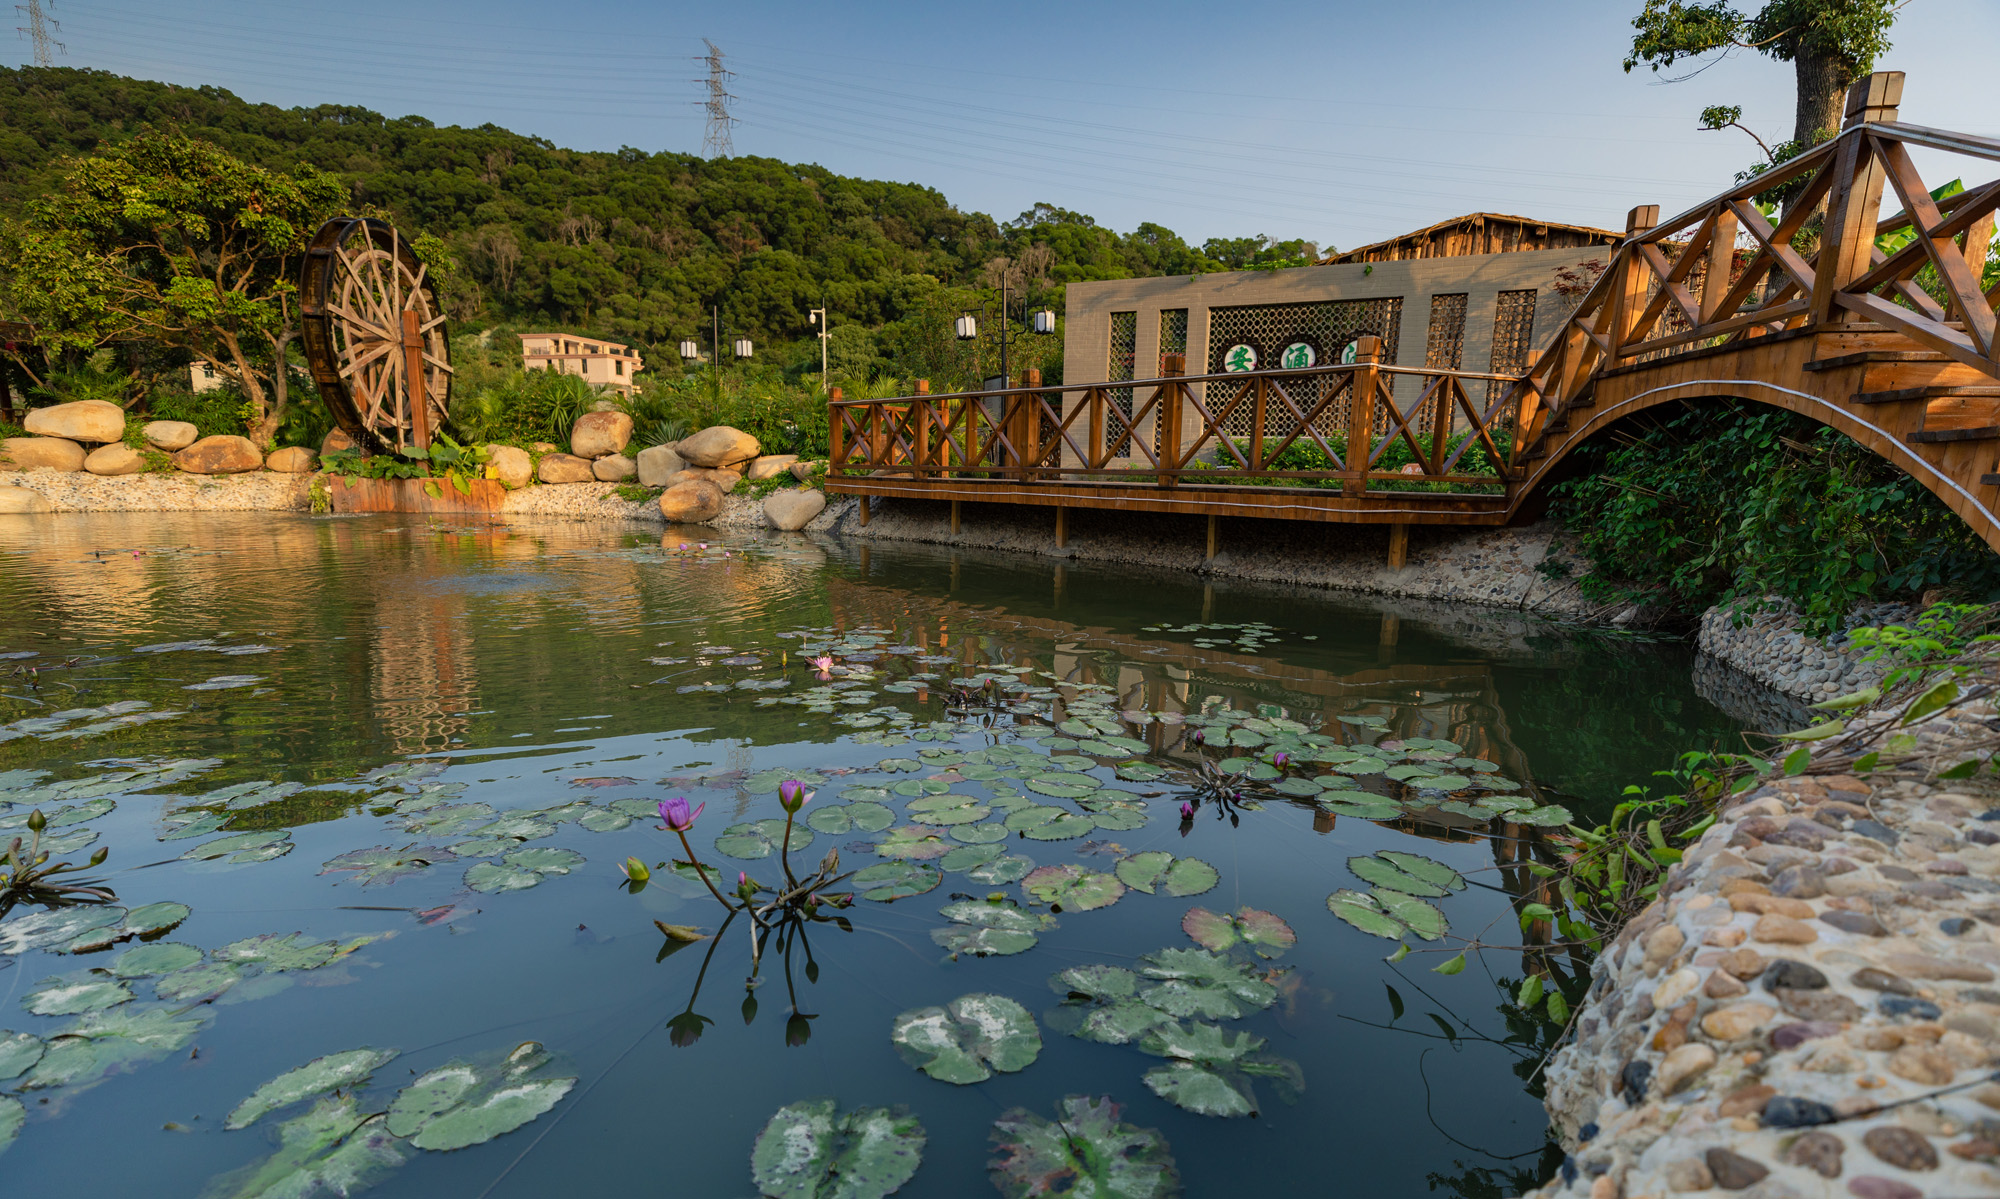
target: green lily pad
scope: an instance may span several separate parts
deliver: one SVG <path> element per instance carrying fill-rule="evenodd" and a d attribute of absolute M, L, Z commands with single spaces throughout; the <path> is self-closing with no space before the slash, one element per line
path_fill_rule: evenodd
<path fill-rule="evenodd" d="M 1025 894 L 1062 910 L 1087 911 L 1109 906 L 1123 896 L 1126 887 L 1113 875 L 1090 871 L 1080 866 L 1066 864 L 1042 867 L 1031 872 L 1020 881 Z"/>
<path fill-rule="evenodd" d="M 1167 1064 L 1149 1070 L 1143 1078 L 1148 1087 L 1163 1098 L 1197 1114 L 1227 1117 L 1254 1116 L 1259 1109 L 1250 1076 L 1261 1075 L 1277 1078 L 1280 1091 L 1290 1100 L 1303 1088 L 1303 1076 L 1295 1062 L 1258 1053 L 1265 1040 L 1240 1030 L 1225 1030 L 1213 1024 L 1167 1024 L 1148 1033 L 1138 1044 L 1142 1052 L 1169 1059 Z"/>
<path fill-rule="evenodd" d="M 1165 1139 L 1156 1131 L 1119 1122 L 1120 1108 L 1109 1097 L 1066 1096 L 1058 1106 L 1058 1119 L 1052 1122 L 1024 1108 L 1009 1109 L 996 1120 L 990 1133 L 996 1155 L 989 1164 L 989 1176 L 1004 1199 L 1028 1199 L 1059 1195 L 1085 1199 L 1170 1199 L 1181 1194 L 1179 1175 Z"/>
<path fill-rule="evenodd" d="M 1050 987 L 1064 996 L 1065 1002 L 1044 1017 L 1047 1027 L 1081 1039 L 1110 1044 L 1130 1044 L 1153 1028 L 1173 1018 L 1136 998 L 1141 976 L 1121 967 L 1102 965 L 1070 967 L 1050 978 Z"/>
<path fill-rule="evenodd" d="M 952 840 L 974 845 L 987 845 L 1002 842 L 1008 839 L 1009 831 L 1003 825 L 987 823 L 981 824 L 959 825 L 949 829 L 947 835 Z"/>
<path fill-rule="evenodd" d="M 1366 893 L 1343 889 L 1335 892 L 1328 897 L 1327 903 L 1330 911 L 1340 919 L 1365 933 L 1385 939 L 1398 940 L 1404 935 L 1405 926 L 1389 915 Z"/>
<path fill-rule="evenodd" d="M 149 940 L 169 933 L 187 919 L 192 910 L 186 905 L 172 900 L 147 904 L 131 910 L 122 922 L 122 931 L 141 940 Z"/>
<path fill-rule="evenodd" d="M 401 878 L 421 873 L 437 863 L 454 861 L 456 856 L 452 851 L 433 846 L 410 846 L 399 849 L 381 846 L 342 854 L 322 864 L 321 874 L 354 871 L 356 877 L 364 886 L 379 883 L 392 883 Z"/>
<path fill-rule="evenodd" d="M 1009 814 L 1004 822 L 1005 828 L 1015 831 L 1024 831 L 1055 820 L 1070 814 L 1067 809 L 1048 805 L 1031 805 L 1017 808 Z"/>
<path fill-rule="evenodd" d="M 76 1015 L 104 1010 L 130 1001 L 135 997 L 124 982 L 101 971 L 93 970 L 78 974 L 47 979 L 25 993 L 22 1002 L 24 1008 L 32 1014 L 43 1016 Z"/>
<path fill-rule="evenodd" d="M 820 808 L 811 813 L 806 820 L 807 825 L 818 832 L 830 835 L 841 835 L 850 831 L 875 832 L 889 828 L 895 821 L 895 812 L 881 803 L 870 801 L 858 801 L 843 805 Z"/>
<path fill-rule="evenodd" d="M 858 785 L 845 788 L 840 794 L 839 798 L 852 802 L 870 802 L 885 805 L 892 795 L 888 788 L 878 786 Z"/>
<path fill-rule="evenodd" d="M 576 1084 L 576 1077 L 540 1077 L 551 1058 L 538 1042 L 524 1042 L 495 1063 L 489 1059 L 474 1063 L 456 1061 L 422 1075 L 400 1091 L 387 1112 L 386 1125 L 391 1134 L 410 1137 L 410 1143 L 421 1149 L 444 1151 L 480 1144 L 525 1125 L 554 1106 Z"/>
<path fill-rule="evenodd" d="M 1336 816 L 1349 816 L 1356 819 L 1374 821 L 1395 819 L 1403 814 L 1403 807 L 1371 794 L 1366 802 L 1357 802 L 1330 800 L 1323 795 L 1319 802 L 1322 808 Z"/>
<path fill-rule="evenodd" d="M 199 965 L 159 978 L 155 984 L 155 993 L 162 1000 L 177 1002 L 219 995 L 233 987 L 244 976 L 242 967 L 233 963 L 222 962 Z"/>
<path fill-rule="evenodd" d="M 1068 774 L 1057 774 L 1032 777 L 1023 782 L 1028 790 L 1048 797 L 1073 800 L 1083 798 L 1095 792 L 1099 787 L 1068 781 L 1088 777 Z"/>
<path fill-rule="evenodd" d="M 1561 827 L 1573 822 L 1574 817 L 1568 809 L 1560 805 L 1542 805 L 1514 813 L 1508 818 L 1516 822 L 1541 827 Z"/>
<path fill-rule="evenodd" d="M 877 763 L 875 769 L 887 773 L 912 772 L 923 769 L 923 763 L 919 760 L 907 758 L 884 758 Z"/>
<path fill-rule="evenodd" d="M 46 1046 L 41 1039 L 29 1033 L 0 1030 L 0 1082 L 18 1077 L 36 1064 L 44 1054 Z"/>
<path fill-rule="evenodd" d="M 1381 857 L 1356 856 L 1347 859 L 1347 867 L 1356 877 L 1382 888 L 1417 896 L 1441 897 L 1449 893 L 1447 887 L 1430 882 Z"/>
<path fill-rule="evenodd" d="M 877 846 L 875 852 L 881 857 L 894 860 L 921 861 L 942 857 L 951 852 L 953 847 L 932 830 L 916 826 L 906 826 L 891 830 Z"/>
<path fill-rule="evenodd" d="M 1141 974 L 1158 981 L 1141 992 L 1139 999 L 1177 1018 L 1237 1019 L 1248 1012 L 1268 1007 L 1277 997 L 1277 987 L 1256 974 L 1253 968 L 1199 949 L 1168 948 L 1140 958 Z"/>
<path fill-rule="evenodd" d="M 947 905 L 940 911 L 943 916 L 957 924 L 1022 932 L 1037 933 L 1056 927 L 1057 921 L 1047 914 L 1025 910 L 1008 901 L 962 901 Z"/>
<path fill-rule="evenodd" d="M 245 1128 L 268 1113 L 326 1092 L 355 1087 L 364 1082 L 377 1068 L 398 1056 L 398 1050 L 381 1051 L 364 1048 L 323 1056 L 275 1078 L 261 1086 L 228 1114 L 224 1126 L 227 1131 Z"/>
<path fill-rule="evenodd" d="M 995 1071 L 1009 1073 L 1023 1069 L 1038 1057 L 1043 1042 L 1031 1014 L 1014 1000 L 999 995 L 973 994 L 960 997 L 944 1007 L 926 1007 L 904 1012 L 895 1018 L 890 1037 L 905 1061 L 938 1080 L 963 1085 L 984 1081 Z"/>
<path fill-rule="evenodd" d="M 1244 907 L 1233 915 L 1217 913 L 1201 907 L 1193 907 L 1183 916 L 1182 928 L 1196 943 L 1213 952 L 1220 953 L 1241 941 L 1260 957 L 1271 958 L 1279 955 L 1296 943 L 1296 934 L 1285 921 L 1270 912 Z"/>
<path fill-rule="evenodd" d="M 742 860 L 757 860 L 771 856 L 780 841 L 786 841 L 785 820 L 780 817 L 727 826 L 713 843 L 719 853 Z M 788 846 L 791 853 L 801 852 L 814 841 L 815 834 L 806 822 L 792 823 Z"/>
<path fill-rule="evenodd" d="M 206 1024 L 207 1011 L 181 1012 L 164 1007 L 141 1008 L 134 1004 L 92 1014 L 54 1032 L 47 1040 L 47 1050 L 21 1083 L 22 1089 L 85 1085 L 109 1074 L 128 1071 L 186 1048 Z"/>
<path fill-rule="evenodd" d="M 1413 933 L 1426 940 L 1437 940 L 1448 931 L 1448 923 L 1442 911 L 1428 901 L 1403 893 L 1378 888 L 1371 892 L 1371 896 L 1383 911 L 1403 924 Z"/>
<path fill-rule="evenodd" d="M 202 960 L 202 950 L 195 946 L 170 942 L 136 946 L 121 954 L 111 965 L 111 972 L 118 977 L 128 979 L 167 975 L 193 966 Z"/>
<path fill-rule="evenodd" d="M 588 811 L 583 812 L 577 819 L 579 826 L 592 833 L 602 833 L 622 830 L 633 822 L 636 817 L 608 807 L 604 808 L 591 807 Z"/>
<path fill-rule="evenodd" d="M 491 818 L 495 811 L 491 806 L 483 803 L 437 805 L 426 808 L 410 817 L 403 825 L 406 832 L 421 836 L 446 836 L 459 834 Z"/>
<path fill-rule="evenodd" d="M 755 1140 L 751 1160 L 753 1181 L 765 1199 L 882 1199 L 909 1181 L 920 1164 L 927 1137 L 920 1123 L 901 1108 L 861 1108 L 845 1115 L 838 1114 L 833 1098 L 793 1103 L 776 1112 Z"/>
<path fill-rule="evenodd" d="M 218 861 L 228 864 L 245 864 L 272 860 L 290 852 L 293 846 L 287 830 L 237 833 L 206 842 L 182 854 L 180 859 L 194 861 Z"/>
<path fill-rule="evenodd" d="M 939 868 L 948 872 L 962 872 L 981 866 L 1002 856 L 1004 851 L 1002 846 L 995 844 L 955 847 L 938 861 Z"/>
<path fill-rule="evenodd" d="M 1035 869 L 1035 861 L 1023 855 L 1005 855 L 969 871 L 966 876 L 970 881 L 984 885 L 1005 885 L 1020 881 Z"/>
<path fill-rule="evenodd" d="M 851 880 L 863 898 L 879 902 L 888 902 L 934 890 L 942 882 L 943 874 L 936 866 L 924 862 L 908 861 L 893 861 L 865 867 L 855 873 Z"/>
<path fill-rule="evenodd" d="M 1085 801 L 1088 809 L 1087 817 L 1096 828 L 1107 831 L 1131 831 L 1145 826 L 1149 819 L 1141 804 L 1128 802 L 1111 802 L 1091 803 Z"/>
<path fill-rule="evenodd" d="M 1027 839 L 1045 841 L 1069 840 L 1094 832 L 1097 827 L 1092 817 L 1066 812 L 1055 819 L 1039 823 L 1022 831 Z"/>
<path fill-rule="evenodd" d="M 4 1153 L 6 1149 L 16 1138 L 25 1122 L 25 1108 L 19 1100 L 8 1097 L 0 1097 L 0 1153 Z"/>
<path fill-rule="evenodd" d="M 556 847 L 525 847 L 506 854 L 501 861 L 505 864 L 521 869 L 532 870 L 539 874 L 564 874 L 587 861 L 583 855 L 572 850 Z"/>
<path fill-rule="evenodd" d="M 1040 938 L 1034 933 L 1011 929 L 974 927 L 954 924 L 933 928 L 930 933 L 932 940 L 954 958 L 963 955 L 978 957 L 1015 955 L 1034 947 Z"/>
<path fill-rule="evenodd" d="M 1191 858 L 1177 858 L 1164 851 L 1145 851 L 1120 860 L 1114 868 L 1118 878 L 1128 886 L 1151 895 L 1157 887 L 1163 887 L 1170 896 L 1189 897 L 1207 892 L 1219 883 L 1219 872 L 1203 860 Z"/>
<path fill-rule="evenodd" d="M 327 964 L 340 955 L 340 946 L 335 941 L 313 942 L 302 933 L 294 933 L 281 937 L 276 934 L 264 934 L 231 943 L 211 952 L 210 956 L 213 961 L 259 964 L 268 972 L 311 970 Z"/>
<path fill-rule="evenodd" d="M 974 824 L 985 819 L 992 812 L 989 807 L 962 797 L 946 795 L 934 798 L 958 801 L 948 805 L 919 808 L 920 801 L 909 805 L 910 818 L 922 825 L 942 827 Z"/>
<path fill-rule="evenodd" d="M 276 1127 L 280 1147 L 270 1157 L 217 1178 L 204 1193 L 209 1199 L 284 1199 L 321 1194 L 353 1194 L 376 1184 L 404 1163 L 404 1152 L 379 1117 L 361 1114 L 352 1095 L 321 1098 L 309 1111 Z"/>
<path fill-rule="evenodd" d="M 1310 779 L 1294 777 L 1290 777 L 1281 780 L 1274 785 L 1273 789 L 1282 794 L 1303 798 L 1316 798 L 1322 790 L 1318 783 Z"/>
<path fill-rule="evenodd" d="M 1462 890 L 1466 884 L 1462 877 L 1453 869 L 1447 865 L 1425 856 L 1398 851 L 1380 851 L 1376 856 L 1386 860 L 1409 875 L 1451 891 Z"/>

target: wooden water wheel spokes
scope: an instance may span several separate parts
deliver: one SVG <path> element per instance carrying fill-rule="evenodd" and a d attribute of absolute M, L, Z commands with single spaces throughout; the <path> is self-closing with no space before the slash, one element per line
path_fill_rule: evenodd
<path fill-rule="evenodd" d="M 448 428 L 451 374 L 445 314 L 425 266 L 393 226 L 376 219 L 340 217 L 323 224 L 307 253 L 301 283 L 305 352 L 316 384 L 335 422 L 364 453 L 388 452 L 407 447 L 427 447 L 435 434 Z"/>

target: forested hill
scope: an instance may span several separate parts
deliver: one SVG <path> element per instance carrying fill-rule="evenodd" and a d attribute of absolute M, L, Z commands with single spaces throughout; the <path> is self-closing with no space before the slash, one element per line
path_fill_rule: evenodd
<path fill-rule="evenodd" d="M 707 328 L 707 304 L 721 302 L 734 328 L 771 341 L 805 336 L 807 309 L 827 302 L 839 322 L 878 327 L 940 302 L 939 290 L 992 282 L 995 258 L 1014 258 L 1051 293 L 1068 281 L 1195 272 L 1301 261 L 1308 247 L 1250 236 L 1191 247 L 1170 230 L 1150 224 L 1120 235 L 1079 214 L 1044 204 L 1010 222 L 959 209 L 932 187 L 843 177 L 821 168 L 747 156 L 713 161 L 677 153 L 571 151 L 494 126 L 439 127 L 419 116 L 388 118 L 357 106 L 285 109 L 246 102 L 217 87 L 190 88 L 77 69 L 0 69 L 0 207 L 10 210 L 48 184 L 60 157 L 85 153 L 148 125 L 179 128 L 262 166 L 290 169 L 307 162 L 344 178 L 358 206 L 375 206 L 409 231 L 440 234 L 456 249 L 464 279 L 453 307 L 463 321 L 550 322 L 655 346 Z"/>

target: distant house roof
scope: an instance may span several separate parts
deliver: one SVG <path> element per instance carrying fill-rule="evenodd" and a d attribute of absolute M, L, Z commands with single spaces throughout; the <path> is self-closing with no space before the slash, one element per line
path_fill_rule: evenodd
<path fill-rule="evenodd" d="M 1625 235 L 1614 230 L 1539 220 L 1521 216 L 1483 212 L 1463 215 L 1387 240 L 1322 258 L 1320 264 L 1376 262 L 1616 245 Z"/>

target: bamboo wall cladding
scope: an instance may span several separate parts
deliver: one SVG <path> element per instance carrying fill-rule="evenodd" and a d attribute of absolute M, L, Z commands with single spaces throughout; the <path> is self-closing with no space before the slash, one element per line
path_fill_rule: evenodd
<path fill-rule="evenodd" d="M 1433 295 L 1428 331 L 1425 367 L 1458 370 L 1462 365 L 1468 293 Z"/>
<path fill-rule="evenodd" d="M 1526 370 L 1531 350 L 1538 292 L 1532 288 L 1499 292 L 1497 301 L 1491 359 L 1488 368 L 1489 373 L 1504 375 L 1517 375 Z M 1497 383 L 1489 382 L 1487 386 L 1488 400 L 1496 398 Z"/>

